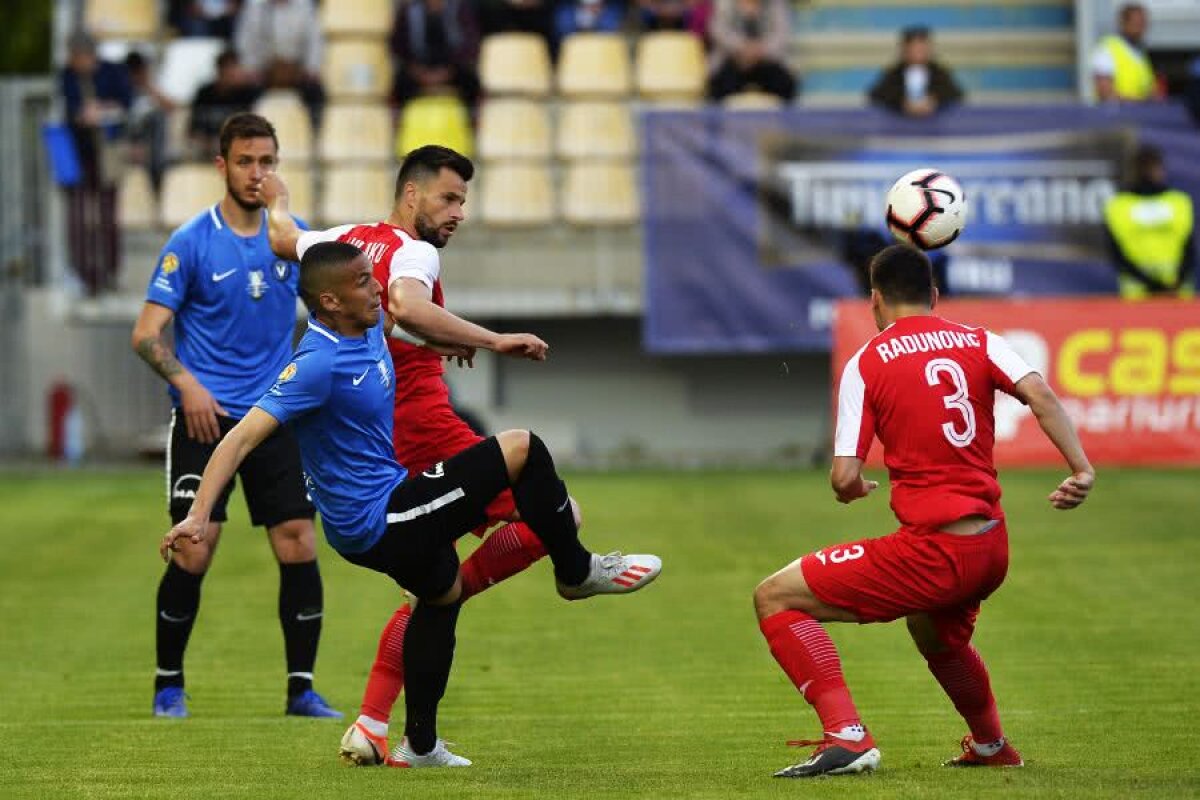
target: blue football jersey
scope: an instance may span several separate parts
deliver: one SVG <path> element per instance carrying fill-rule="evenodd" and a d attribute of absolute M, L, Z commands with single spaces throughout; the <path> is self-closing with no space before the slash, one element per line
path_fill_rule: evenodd
<path fill-rule="evenodd" d="M 233 417 L 242 417 L 267 390 L 291 356 L 299 278 L 299 264 L 277 258 L 270 249 L 265 215 L 258 235 L 242 237 L 229 229 L 217 203 L 174 231 L 162 250 L 145 299 L 173 310 L 176 357 Z M 179 406 L 179 393 L 170 386 L 173 403 Z"/>
<path fill-rule="evenodd" d="M 394 375 L 381 315 L 380 323 L 361 337 L 342 337 L 312 318 L 296 352 L 267 393 L 256 404 L 281 423 L 289 423 L 298 441 L 310 495 L 321 516 L 326 538 L 337 551 L 359 553 L 372 547 L 385 531 L 387 503 L 393 490 L 407 478 L 407 471 L 395 460 L 392 437 L 394 392 Z"/>

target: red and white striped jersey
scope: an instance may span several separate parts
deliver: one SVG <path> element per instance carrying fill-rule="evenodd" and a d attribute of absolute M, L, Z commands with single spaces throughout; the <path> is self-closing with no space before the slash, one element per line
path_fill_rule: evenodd
<path fill-rule="evenodd" d="M 928 315 L 901 318 L 869 341 L 847 362 L 840 382 L 834 455 L 865 459 L 875 436 L 881 440 L 892 487 L 891 506 L 899 521 L 906 526 L 935 527 L 971 514 L 1000 517 L 1000 491 L 993 459 L 995 390 L 1013 394 L 1016 382 L 1034 371 L 1002 338 L 992 333 Z"/>
<path fill-rule="evenodd" d="M 387 290 L 392 281 L 402 277 L 416 278 L 431 289 L 433 303 L 444 307 L 444 297 L 440 280 L 440 259 L 436 248 L 427 242 L 415 238 L 408 232 L 384 222 L 370 224 L 350 224 L 319 231 L 302 232 L 297 242 L 297 257 L 302 258 L 307 248 L 319 242 L 338 241 L 354 245 L 364 252 L 373 265 L 374 275 L 381 285 L 384 308 L 387 309 Z M 397 406 L 406 398 L 449 394 L 443 378 L 443 361 L 436 352 L 390 337 L 387 344 L 393 358 Z"/>

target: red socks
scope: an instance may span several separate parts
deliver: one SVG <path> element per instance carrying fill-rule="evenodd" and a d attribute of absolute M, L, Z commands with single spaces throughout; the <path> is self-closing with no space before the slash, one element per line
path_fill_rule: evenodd
<path fill-rule="evenodd" d="M 545 555 L 544 547 L 534 533 L 523 523 L 512 523 L 492 532 L 462 566 L 463 601 L 522 571 Z M 412 610 L 407 604 L 395 612 L 383 630 L 375 659 L 371 669 L 360 710 L 361 714 L 386 723 L 404 683 L 403 652 L 404 637 Z"/>
<path fill-rule="evenodd" d="M 925 654 L 928 668 L 968 724 L 974 741 L 983 744 L 998 742 L 1003 736 L 1002 729 L 986 666 L 973 644 L 960 649 L 941 653 Z"/>
<path fill-rule="evenodd" d="M 812 705 L 820 718 L 824 731 L 835 733 L 850 725 L 861 725 L 861 721 L 844 680 L 836 648 L 821 624 L 809 615 L 799 611 L 787 610 L 772 615 L 760 621 L 760 628 L 769 645 L 772 654 L 807 702 Z"/>

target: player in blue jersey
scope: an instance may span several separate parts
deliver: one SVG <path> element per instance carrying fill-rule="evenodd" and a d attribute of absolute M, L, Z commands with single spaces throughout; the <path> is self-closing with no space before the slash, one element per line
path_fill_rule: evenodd
<path fill-rule="evenodd" d="M 299 276 L 299 265 L 276 258 L 270 248 L 258 183 L 277 166 L 278 144 L 273 126 L 257 114 L 236 114 L 223 124 L 216 166 L 226 183 L 226 195 L 174 232 L 163 249 L 132 337 L 132 348 L 168 383 L 173 405 L 167 459 L 168 508 L 174 523 L 185 517 L 209 457 L 218 442 L 270 386 L 291 357 Z M 281 431 L 256 449 L 239 471 L 252 523 L 264 527 L 280 568 L 279 615 L 284 634 L 287 669 L 287 715 L 341 718 L 311 686 L 323 614 L 323 590 L 317 563 L 312 504 L 306 494 L 297 443 L 289 433 Z M 187 717 L 182 660 L 199 606 L 200 587 L 218 541 L 233 480 L 224 484 L 212 511 L 206 540 L 175 552 L 158 586 L 156 617 L 157 667 L 153 708 L 156 717 Z M 163 338 L 164 330 L 174 322 L 174 352 Z"/>
<path fill-rule="evenodd" d="M 349 243 L 325 242 L 310 246 L 301 262 L 301 296 L 313 314 L 293 360 L 280 372 L 278 380 L 217 447 L 206 468 L 188 516 L 164 537 L 160 550 L 165 559 L 178 547 L 205 543 L 220 490 L 250 452 L 288 422 L 298 440 L 311 495 L 321 515 L 327 541 L 349 561 L 386 574 L 419 599 L 406 632 L 404 655 L 407 719 L 396 765 L 414 767 L 468 766 L 471 762 L 450 752 L 436 733 L 436 712 L 450 672 L 462 584 L 454 542 L 484 522 L 490 501 L 510 488 L 519 514 L 542 542 L 552 562 L 560 596 L 570 599 L 638 590 L 658 576 L 662 562 L 653 555 L 597 557 L 580 544 L 572 503 L 546 446 L 530 431 L 510 430 L 483 441 L 413 477 L 395 460 L 392 439 L 394 377 L 386 337 L 392 319 L 382 311 L 379 286 L 366 255 Z M 417 333 L 437 341 L 458 341 L 478 335 L 470 345 L 536 360 L 545 359 L 546 344 L 530 334 L 492 334 L 448 315 Z"/>

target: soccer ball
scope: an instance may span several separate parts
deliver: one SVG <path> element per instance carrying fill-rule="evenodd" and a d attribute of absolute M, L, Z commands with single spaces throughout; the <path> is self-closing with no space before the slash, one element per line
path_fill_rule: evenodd
<path fill-rule="evenodd" d="M 886 218 L 888 228 L 897 239 L 925 250 L 937 249 L 955 240 L 964 228 L 967 212 L 967 204 L 962 188 L 955 179 L 937 169 L 922 168 L 910 172 L 898 179 L 888 192 Z"/>

